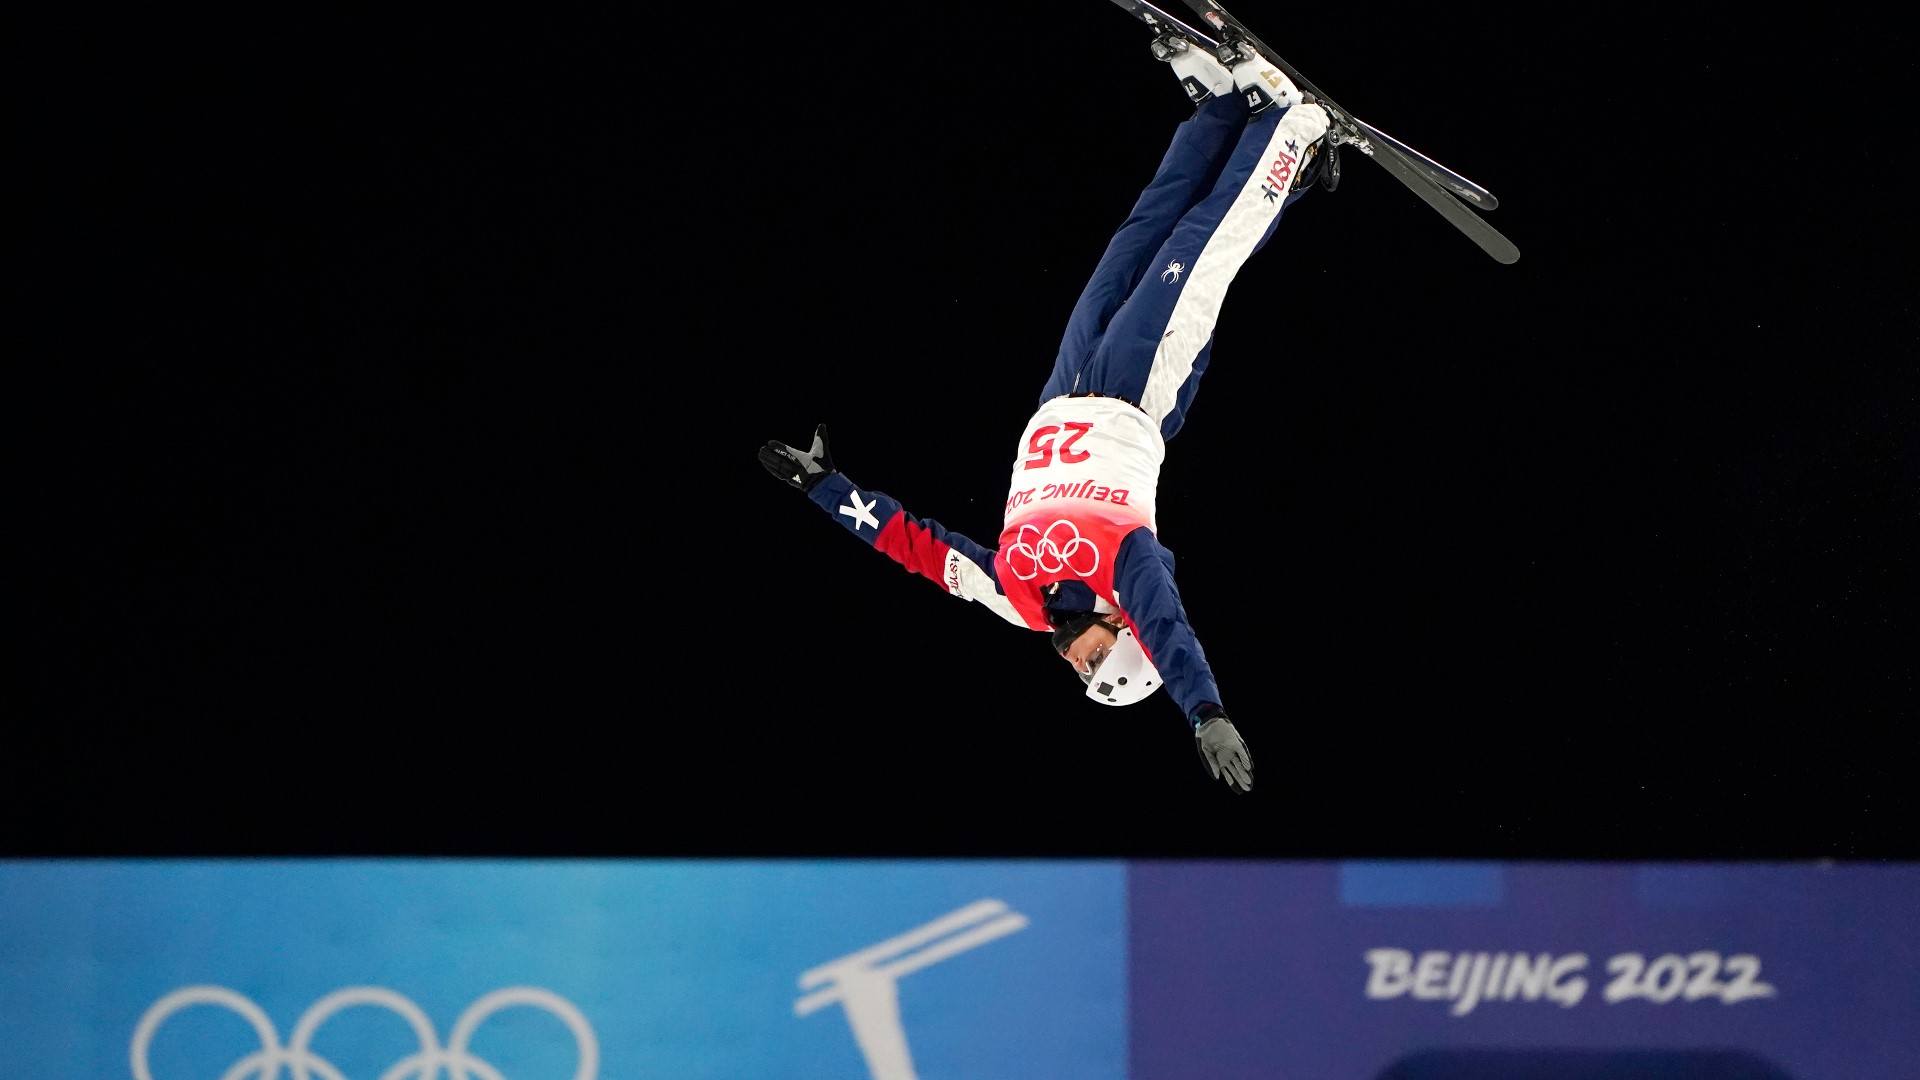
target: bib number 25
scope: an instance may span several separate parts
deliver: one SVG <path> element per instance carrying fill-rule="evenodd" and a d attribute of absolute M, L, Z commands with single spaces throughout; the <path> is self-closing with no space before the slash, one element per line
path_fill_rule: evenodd
<path fill-rule="evenodd" d="M 1074 444 L 1091 429 L 1092 424 L 1087 422 L 1070 422 L 1063 425 L 1046 425 L 1035 429 L 1029 440 L 1028 453 L 1022 469 L 1041 469 L 1051 465 L 1057 452 L 1059 461 L 1065 464 L 1076 464 L 1088 460 L 1091 455 L 1088 451 L 1074 449 Z M 1059 438 L 1064 431 L 1065 437 Z"/>

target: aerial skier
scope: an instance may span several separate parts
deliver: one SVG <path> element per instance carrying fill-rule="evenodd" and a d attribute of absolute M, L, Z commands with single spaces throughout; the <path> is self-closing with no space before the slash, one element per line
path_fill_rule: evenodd
<path fill-rule="evenodd" d="M 1251 789 L 1253 762 L 1175 587 L 1174 556 L 1157 537 L 1156 494 L 1166 443 L 1181 429 L 1211 358 L 1212 335 L 1224 296 L 1238 271 L 1268 241 L 1285 210 L 1316 184 L 1332 190 L 1339 176 L 1326 111 L 1248 42 L 1235 40 L 1212 49 L 1170 30 L 1155 37 L 1152 51 L 1179 79 L 1196 111 L 1177 126 L 1158 169 L 1103 253 L 1071 312 L 1052 370 L 1016 446 L 1001 533 L 992 548 L 912 513 L 886 493 L 861 488 L 835 465 L 823 422 L 805 449 L 771 440 L 757 454 L 767 471 L 802 492 L 834 521 L 907 569 L 1023 628 L 1048 633 L 1052 651 L 1073 668 L 1090 699 L 1112 706 L 1139 703 L 1163 687 L 1187 720 L 1208 773 L 1240 793 Z"/>

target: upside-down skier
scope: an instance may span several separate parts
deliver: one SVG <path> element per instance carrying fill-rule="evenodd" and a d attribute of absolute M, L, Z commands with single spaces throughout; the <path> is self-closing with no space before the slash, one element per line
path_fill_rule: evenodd
<path fill-rule="evenodd" d="M 1331 189 L 1339 173 L 1327 141 L 1330 117 L 1284 73 L 1245 42 L 1223 43 L 1215 50 L 1169 31 L 1156 37 L 1152 52 L 1177 75 L 1196 111 L 1177 126 L 1162 162 L 1098 262 L 1072 311 L 1050 376 L 1016 448 L 1001 533 L 992 548 L 908 511 L 890 495 L 860 487 L 834 464 L 825 423 L 817 427 L 809 448 L 769 440 L 758 452 L 765 469 L 802 492 L 844 529 L 957 597 L 979 603 L 1016 626 L 1049 633 L 1052 651 L 1072 666 L 1092 700 L 1112 705 L 1136 704 L 1163 686 L 1190 724 L 1200 757 L 1212 776 L 1243 792 L 1252 788 L 1252 756 L 1227 712 L 1224 695 L 1184 609 L 1174 576 L 1174 557 L 1157 537 L 1156 490 L 1166 442 L 1181 429 L 1208 364 L 1217 314 L 1236 272 L 1267 242 L 1284 211 L 1316 183 Z"/>

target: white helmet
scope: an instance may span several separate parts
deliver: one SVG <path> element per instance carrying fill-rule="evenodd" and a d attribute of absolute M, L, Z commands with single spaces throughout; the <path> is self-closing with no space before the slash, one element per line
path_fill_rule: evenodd
<path fill-rule="evenodd" d="M 1133 630 L 1122 621 L 1113 621 L 1103 614 L 1083 613 L 1068 620 L 1054 632 L 1053 641 L 1056 653 L 1061 652 L 1086 629 L 1097 622 L 1115 633 L 1116 641 L 1091 675 L 1080 673 L 1076 668 L 1076 674 L 1086 685 L 1086 696 L 1097 702 L 1110 705 L 1130 705 L 1145 699 L 1161 686 L 1162 679 Z"/>

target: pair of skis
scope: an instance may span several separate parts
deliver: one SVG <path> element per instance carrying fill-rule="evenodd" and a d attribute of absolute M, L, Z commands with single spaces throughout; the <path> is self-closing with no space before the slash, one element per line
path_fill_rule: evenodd
<path fill-rule="evenodd" d="M 1312 96 L 1327 111 L 1332 127 L 1325 153 L 1337 155 L 1339 147 L 1348 144 L 1384 168 L 1498 262 L 1510 265 L 1520 257 L 1518 247 L 1473 212 L 1494 209 L 1499 203 L 1488 190 L 1346 112 L 1264 44 L 1216 0 L 1184 0 L 1208 29 L 1202 30 L 1181 21 L 1149 0 L 1112 0 L 1157 33 L 1179 33 L 1211 51 L 1223 44 L 1245 42 L 1287 75 L 1301 91 Z M 1325 167 L 1337 169 L 1336 155 Z"/>

